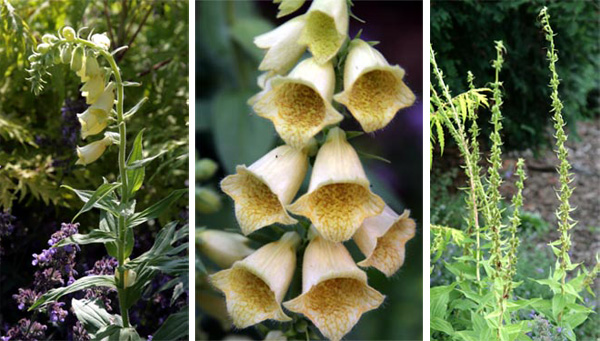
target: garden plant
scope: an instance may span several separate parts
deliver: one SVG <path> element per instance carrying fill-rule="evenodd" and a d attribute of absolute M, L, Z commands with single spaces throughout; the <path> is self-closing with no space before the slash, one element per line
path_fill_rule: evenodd
<path fill-rule="evenodd" d="M 405 244 L 415 236 L 416 225 L 408 210 L 396 213 L 371 187 L 359 156 L 384 159 L 355 150 L 350 141 L 356 136 L 384 129 L 400 110 L 413 104 L 415 96 L 403 80 L 405 71 L 397 65 L 393 66 L 374 47 L 375 43 L 347 36 L 352 3 L 345 0 L 312 2 L 307 12 L 291 19 L 274 29 L 255 37 L 253 43 L 263 50 L 264 56 L 258 68 L 262 73 L 257 80 L 261 90 L 245 99 L 256 115 L 249 120 L 268 120 L 281 140 L 278 146 L 253 161 L 251 165 L 237 165 L 220 183 L 220 189 L 233 200 L 235 216 L 239 229 L 218 229 L 202 226 L 196 229 L 196 241 L 201 257 L 197 258 L 197 301 L 201 308 L 227 326 L 233 324 L 238 330 L 254 326 L 262 338 L 319 339 L 340 340 L 356 325 L 363 314 L 382 305 L 386 297 L 370 286 L 365 268 L 372 267 L 391 278 L 405 262 Z M 200 215 L 220 210 L 219 194 L 206 183 L 217 173 L 216 162 L 202 158 L 197 165 L 197 210 Z M 303 1 L 281 1 L 278 17 L 291 14 L 302 6 Z M 357 120 L 363 131 L 343 131 L 339 125 L 347 116 Z M 356 262 L 347 248 L 351 239 L 363 255 L 361 261 Z M 311 179 L 304 185 L 308 171 Z M 237 110 L 249 110 L 242 106 Z"/>
<path fill-rule="evenodd" d="M 559 238 L 547 244 L 557 259 L 547 278 L 527 278 L 523 281 L 516 281 L 519 244 L 519 232 L 524 218 L 522 193 L 526 180 L 524 160 L 518 159 L 514 174 L 516 191 L 508 208 L 500 194 L 502 158 L 503 99 L 500 75 L 507 50 L 501 40 L 495 43 L 496 57 L 492 64 L 495 76 L 489 88 L 477 88 L 472 73 L 468 74 L 469 90 L 453 98 L 437 60 L 433 45 L 430 54 L 432 72 L 430 125 L 432 144 L 432 159 L 435 143 L 443 150 L 445 143 L 444 133 L 448 132 L 459 149 L 467 182 L 464 188 L 464 227 L 435 225 L 431 227 L 432 238 L 431 255 L 434 266 L 444 268 L 431 270 L 449 274 L 452 280 L 446 285 L 432 286 L 430 311 L 432 340 L 576 340 L 576 327 L 585 323 L 594 311 L 584 304 L 583 294 L 586 290 L 593 296 L 593 283 L 600 269 L 597 258 L 594 268 L 588 271 L 582 265 L 572 263 L 570 258 L 571 230 L 576 223 L 571 217 L 572 207 L 569 202 L 574 189 L 571 184 L 573 177 L 565 143 L 567 136 L 564 129 L 563 104 L 559 96 L 560 81 L 556 65 L 558 54 L 554 44 L 555 34 L 550 25 L 548 9 L 544 7 L 539 13 L 539 19 L 548 44 L 547 55 L 549 66 L 552 114 L 556 153 L 559 160 L 556 170 L 559 176 L 556 194 L 560 200 L 560 205 L 556 210 Z M 482 162 L 480 129 L 477 122 L 480 107 L 491 107 L 491 132 L 489 138 L 491 146 L 486 170 Z M 515 290 L 525 282 L 533 282 L 550 289 L 550 297 L 519 297 Z M 454 256 L 440 263 L 440 257 L 451 251 Z"/>
<path fill-rule="evenodd" d="M 129 46 L 112 49 L 112 29 L 107 33 L 96 33 L 84 27 L 76 31 L 68 25 L 59 29 L 57 34 L 44 34 L 28 59 L 29 80 L 34 93 L 43 95 L 47 82 L 54 86 L 56 77 L 62 78 L 62 68 L 74 71 L 82 83 L 81 94 L 84 102 L 76 116 L 76 133 L 83 140 L 69 152 L 77 156 L 75 167 L 87 167 L 91 164 L 105 162 L 111 171 L 106 177 L 97 176 L 102 184 L 93 190 L 78 189 L 65 185 L 60 189 L 83 201 L 83 205 L 70 223 L 62 223 L 60 230 L 50 236 L 47 249 L 33 255 L 32 265 L 41 269 L 35 272 L 32 288 L 21 288 L 13 296 L 19 310 L 31 312 L 31 319 L 24 318 L 10 328 L 0 331 L 2 340 L 31 340 L 63 338 L 61 327 L 73 315 L 78 320 L 67 334 L 69 338 L 81 340 L 98 339 L 139 340 L 153 338 L 163 340 L 187 339 L 188 331 L 187 289 L 188 285 L 188 226 L 175 221 L 158 223 L 171 216 L 172 206 L 187 193 L 187 189 L 175 190 L 161 197 L 146 195 L 137 202 L 136 195 L 157 174 L 147 173 L 151 163 L 160 163 L 172 149 L 150 154 L 143 149 L 156 150 L 143 141 L 144 132 L 152 134 L 153 126 L 137 132 L 131 144 L 127 143 L 127 123 L 145 112 L 143 105 L 149 99 L 145 97 L 125 112 L 125 90 L 142 86 L 138 83 L 124 80 L 125 75 L 117 64 Z M 144 321 L 140 308 L 151 298 L 162 306 L 153 312 L 159 317 L 163 311 L 171 311 L 156 325 L 150 326 L 152 335 L 137 333 Z M 93 246 L 87 244 L 103 244 L 104 256 L 80 277 L 76 257 Z M 11 23 L 21 28 L 16 35 L 29 33 L 29 28 L 6 0 L 2 8 L 2 15 L 12 19 Z M 7 211 L 2 214 L 2 235 L 10 235 L 16 228 L 15 218 Z M 3 188 L 7 204 L 14 200 L 13 188 Z M 116 162 L 102 155 L 114 146 L 117 152 Z M 84 217 L 93 213 L 98 222 L 76 223 Z M 154 236 L 148 226 L 162 224 Z M 33 37 L 22 42 L 24 47 L 37 40 Z M 155 7 L 149 6 L 144 22 Z M 135 3 L 137 11 L 144 8 L 143 4 Z M 170 293 L 167 298 L 160 294 Z"/>

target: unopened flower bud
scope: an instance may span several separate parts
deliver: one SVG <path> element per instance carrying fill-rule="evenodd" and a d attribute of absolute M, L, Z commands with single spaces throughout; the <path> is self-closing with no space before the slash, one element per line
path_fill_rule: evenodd
<path fill-rule="evenodd" d="M 45 53 L 49 51 L 50 45 L 46 43 L 42 43 L 38 45 L 37 44 L 36 51 L 40 53 Z"/>
<path fill-rule="evenodd" d="M 241 261 L 235 262 L 231 269 L 223 270 L 209 277 L 212 284 L 225 294 L 228 312 L 237 328 L 242 329 L 269 319 L 280 321 L 288 321 L 292 320 L 282 311 L 281 303 L 288 289 L 293 276 L 296 264 L 296 248 L 301 240 L 296 232 L 288 232 L 283 235 L 280 240 L 265 245 Z"/>
<path fill-rule="evenodd" d="M 348 34 L 349 16 L 346 0 L 314 0 L 306 14 L 306 22 L 298 42 L 307 45 L 315 59 L 320 64 L 325 63 L 332 59 L 337 53 L 343 44 Z"/>
<path fill-rule="evenodd" d="M 399 110 L 413 104 L 415 100 L 415 95 L 407 86 L 403 80 L 405 72 L 399 65 L 391 66 L 379 52 L 363 40 L 357 39 L 350 44 L 350 50 L 346 59 L 344 71 L 344 91 L 334 96 L 336 101 L 345 105 L 351 113 L 359 122 L 365 132 L 371 132 L 385 127 L 394 117 Z"/>
<path fill-rule="evenodd" d="M 308 193 L 304 194 L 292 204 L 288 206 L 289 211 L 309 218 L 320 234 L 326 239 L 336 242 L 346 241 L 352 237 L 365 218 L 377 215 L 383 211 L 385 204 L 382 199 L 371 191 L 369 182 L 356 152 L 346 140 L 345 132 L 336 127 L 329 131 L 326 143 L 322 146 L 317 155 L 311 176 Z"/>
<path fill-rule="evenodd" d="M 220 210 L 222 205 L 220 196 L 217 192 L 209 188 L 205 187 L 197 187 L 195 192 L 196 198 L 196 211 L 203 214 L 211 214 L 216 212 Z"/>
<path fill-rule="evenodd" d="M 69 64 L 71 60 L 72 54 L 72 47 L 70 46 L 63 46 L 60 50 L 60 58 L 62 63 L 65 64 Z"/>
<path fill-rule="evenodd" d="M 365 219 L 362 225 L 353 237 L 353 239 L 361 251 L 367 258 L 357 264 L 360 266 L 365 267 L 373 266 L 382 272 L 388 277 L 392 276 L 404 263 L 405 255 L 405 246 L 406 242 L 414 237 L 416 225 L 414 221 L 409 218 L 410 211 L 404 211 L 402 215 L 397 214 L 390 208 L 386 206 L 383 212 L 379 215 Z"/>
<path fill-rule="evenodd" d="M 58 39 L 57 37 L 52 34 L 44 34 L 42 37 L 42 41 L 47 44 L 51 44 Z"/>
<path fill-rule="evenodd" d="M 234 200 L 236 217 L 243 233 L 247 235 L 263 227 L 276 223 L 288 225 L 298 223 L 286 211 L 285 206 L 292 201 L 302 183 L 308 167 L 308 157 L 301 151 L 285 145 L 275 148 L 249 167 L 243 166 L 237 166 L 237 174 L 227 176 L 221 183 L 222 190 Z"/>
<path fill-rule="evenodd" d="M 112 144 L 112 139 L 106 137 L 101 140 L 96 141 L 82 147 L 77 146 L 77 154 L 79 159 L 76 164 L 86 165 L 91 163 L 97 160 L 104 152 L 108 146 Z"/>
<path fill-rule="evenodd" d="M 282 304 L 288 309 L 294 312 L 303 314 L 314 323 L 324 336 L 332 340 L 339 340 L 352 329 L 363 313 L 375 309 L 381 305 L 385 297 L 367 284 L 367 275 L 357 267 L 351 256 L 342 243 L 333 243 L 317 235 L 310 243 L 306 249 L 304 254 L 302 276 L 302 294 L 295 298 Z"/>
<path fill-rule="evenodd" d="M 255 251 L 246 245 L 251 241 L 242 235 L 218 230 L 207 229 L 197 232 L 196 237 L 196 244 L 200 252 L 208 257 L 212 261 L 219 266 L 224 269 L 231 267 L 236 261 L 241 260 Z"/>
<path fill-rule="evenodd" d="M 62 34 L 64 38 L 68 41 L 72 41 L 74 40 L 76 36 L 76 32 L 75 31 L 72 27 L 68 26 L 67 26 L 62 29 Z"/>
<path fill-rule="evenodd" d="M 71 69 L 74 71 L 79 72 L 83 66 L 84 58 L 84 51 L 83 47 L 79 46 L 77 47 L 76 47 L 72 53 L 70 64 Z"/>
<path fill-rule="evenodd" d="M 110 40 L 107 36 L 105 32 L 101 34 L 93 34 L 91 38 L 91 41 L 95 44 L 106 50 L 110 49 L 110 44 L 111 44 Z"/>
<path fill-rule="evenodd" d="M 137 276 L 136 272 L 134 270 L 130 269 L 125 269 L 123 273 L 124 280 L 123 283 L 123 287 L 126 288 L 130 287 L 135 283 Z M 120 283 L 120 272 L 117 268 L 117 270 L 115 270 L 115 277 L 118 283 L 119 281 Z"/>
<path fill-rule="evenodd" d="M 277 76 L 270 79 L 265 89 L 249 100 L 255 112 L 260 116 L 272 121 L 277 132 L 286 143 L 295 148 L 302 148 L 308 143 L 310 139 L 318 133 L 326 126 L 340 122 L 344 117 L 332 107 L 331 101 L 335 85 L 335 74 L 331 63 L 317 64 L 313 58 L 308 58 L 297 65 L 287 77 Z"/>
<path fill-rule="evenodd" d="M 195 172 L 197 181 L 203 181 L 209 179 L 214 176 L 214 175 L 218 169 L 218 164 L 212 160 L 207 158 L 203 158 L 196 162 Z"/>

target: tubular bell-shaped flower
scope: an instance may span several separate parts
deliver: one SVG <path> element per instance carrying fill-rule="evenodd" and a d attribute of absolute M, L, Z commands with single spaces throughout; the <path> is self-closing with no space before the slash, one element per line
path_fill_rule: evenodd
<path fill-rule="evenodd" d="M 290 212 L 308 217 L 322 236 L 331 241 L 338 242 L 350 239 L 362 223 L 365 218 L 377 215 L 383 211 L 385 204 L 380 197 L 371 192 L 370 185 L 356 152 L 346 140 L 345 132 L 336 127 L 329 131 L 326 142 L 318 152 L 310 180 L 309 191 L 288 207 Z"/>
<path fill-rule="evenodd" d="M 301 62 L 286 77 L 276 76 L 267 81 L 267 87 L 249 101 L 258 115 L 272 121 L 277 132 L 286 143 L 293 147 L 300 148 L 307 144 L 311 138 L 321 131 L 326 126 L 340 122 L 344 117 L 332 107 L 331 101 L 335 85 L 335 75 L 331 63 L 318 65 L 312 57 Z"/>
<path fill-rule="evenodd" d="M 345 63 L 344 74 L 344 91 L 334 96 L 336 101 L 345 105 L 361 125 L 365 132 L 371 132 L 385 127 L 394 117 L 399 110 L 413 104 L 416 96 L 403 81 L 405 71 L 398 65 L 390 66 L 383 55 L 363 40 L 356 39 L 351 42 L 350 50 Z"/>
<path fill-rule="evenodd" d="M 343 44 L 348 34 L 349 16 L 346 0 L 314 0 L 306 14 L 306 22 L 299 40 L 299 43 L 307 45 L 310 51 L 318 63 L 325 63 L 332 59 L 337 53 Z"/>
<path fill-rule="evenodd" d="M 301 239 L 296 232 L 286 232 L 279 241 L 267 244 L 243 260 L 234 263 L 231 269 L 223 270 L 210 276 L 210 282 L 217 288 L 225 294 L 228 312 L 237 328 L 245 328 L 271 318 L 280 321 L 287 321 L 291 320 L 282 310 L 281 303 L 287 291 L 294 273 L 296 262 L 296 248 Z"/>
<path fill-rule="evenodd" d="M 97 160 L 103 154 L 107 147 L 113 143 L 112 139 L 110 137 L 106 137 L 101 140 L 96 141 L 82 147 L 77 146 L 77 150 L 78 160 L 76 164 L 86 165 L 91 163 Z"/>
<path fill-rule="evenodd" d="M 114 102 L 114 83 L 109 83 L 101 94 L 93 104 L 83 113 L 77 115 L 81 126 L 82 137 L 83 139 L 100 133 L 107 127 L 108 121 Z"/>
<path fill-rule="evenodd" d="M 380 306 L 385 297 L 367 284 L 367 275 L 357 267 L 348 251 L 341 243 L 332 243 L 317 235 L 309 244 L 304 254 L 302 280 L 302 295 L 282 304 L 288 309 L 294 312 L 303 314 L 311 320 L 324 336 L 332 340 L 339 340 L 352 329 L 363 313 L 375 309 Z"/>
<path fill-rule="evenodd" d="M 414 221 L 409 218 L 410 211 L 405 210 L 400 216 L 396 213 L 387 205 L 383 212 L 379 215 L 365 219 L 363 223 L 354 236 L 353 239 L 361 251 L 367 258 L 357 264 L 360 266 L 365 267 L 373 266 L 382 272 L 388 277 L 392 276 L 404 263 L 406 242 L 414 237 L 416 225 Z"/>
<path fill-rule="evenodd" d="M 290 70 L 296 63 L 302 55 L 306 49 L 306 45 L 298 43 L 299 38 L 305 23 L 305 16 L 300 16 L 290 20 L 273 30 L 258 36 L 254 38 L 254 43 L 257 47 L 268 50 L 259 66 L 259 70 L 264 71 L 272 71 L 278 74 L 284 74 Z"/>
<path fill-rule="evenodd" d="M 254 252 L 253 248 L 248 247 L 249 239 L 239 234 L 217 230 L 207 229 L 197 233 L 196 238 L 196 243 L 200 251 L 216 264 L 222 268 L 229 268 L 233 263 L 246 257 Z"/>
<path fill-rule="evenodd" d="M 247 235 L 263 227 L 277 222 L 285 225 L 296 224 L 296 220 L 289 216 L 285 208 L 293 199 L 302 183 L 308 167 L 308 160 L 306 155 L 303 151 L 284 145 L 272 150 L 249 167 L 237 166 L 237 174 L 227 176 L 221 183 L 221 189 L 235 201 L 235 211 L 236 217 L 243 233 Z"/>

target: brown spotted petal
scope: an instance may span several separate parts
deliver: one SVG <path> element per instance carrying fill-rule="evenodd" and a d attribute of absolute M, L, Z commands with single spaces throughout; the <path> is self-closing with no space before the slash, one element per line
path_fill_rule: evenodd
<path fill-rule="evenodd" d="M 318 235 L 311 241 L 304 254 L 302 279 L 303 283 L 303 290 L 301 295 L 283 304 L 289 310 L 304 315 L 311 320 L 324 336 L 332 340 L 339 340 L 351 330 L 365 312 L 378 308 L 382 303 L 385 297 L 367 284 L 367 275 L 357 267 L 349 253 L 342 244 L 328 241 Z"/>
<path fill-rule="evenodd" d="M 411 106 L 416 98 L 414 94 L 403 81 L 405 71 L 397 65 L 391 66 L 379 52 L 364 41 L 357 39 L 351 42 L 350 51 L 346 60 L 344 74 L 344 91 L 334 96 L 335 101 L 345 105 L 361 125 L 365 132 L 371 132 L 384 128 L 395 116 L 399 109 Z"/>
<path fill-rule="evenodd" d="M 405 255 L 405 246 L 406 242 L 414 237 L 416 225 L 414 221 L 408 217 L 410 212 L 406 210 L 400 216 L 387 206 L 380 215 L 365 219 L 361 226 L 354 236 L 353 239 L 363 254 L 367 258 L 357 264 L 362 267 L 367 267 L 371 266 L 376 268 L 382 272 L 388 277 L 392 276 L 404 263 Z"/>
<path fill-rule="evenodd" d="M 282 310 L 281 303 L 287 291 L 295 270 L 296 258 L 296 248 L 300 241 L 300 237 L 294 232 L 288 232 L 278 241 L 267 244 L 243 260 L 235 263 L 232 268 L 215 273 L 209 277 L 210 281 L 214 286 L 225 294 L 227 310 L 235 326 L 240 329 L 248 327 L 268 319 L 273 319 L 279 321 L 287 321 L 291 320 Z"/>
<path fill-rule="evenodd" d="M 309 191 L 288 207 L 289 211 L 309 218 L 314 226 L 323 237 L 331 241 L 338 242 L 349 240 L 360 226 L 365 218 L 377 215 L 383 211 L 385 204 L 380 197 L 371 192 L 370 185 L 356 152 L 346 140 L 344 131 L 336 127 L 329 131 L 326 142 L 318 152 L 310 180 Z"/>
<path fill-rule="evenodd" d="M 237 166 L 237 174 L 227 176 L 221 183 L 221 189 L 235 201 L 235 212 L 237 220 L 243 233 L 247 235 L 263 227 L 276 223 L 287 225 L 296 224 L 296 220 L 289 216 L 285 208 L 293 199 L 302 183 L 308 167 L 308 159 L 304 152 L 285 145 L 275 148 L 249 167 Z"/>

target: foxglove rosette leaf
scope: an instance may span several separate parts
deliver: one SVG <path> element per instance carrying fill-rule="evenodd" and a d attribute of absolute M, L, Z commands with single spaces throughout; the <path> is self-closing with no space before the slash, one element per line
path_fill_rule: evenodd
<path fill-rule="evenodd" d="M 109 83 L 94 103 L 83 113 L 77 115 L 81 126 L 82 139 L 84 139 L 90 136 L 96 135 L 102 132 L 107 127 L 109 118 L 114 104 L 114 83 Z"/>
<path fill-rule="evenodd" d="M 96 141 L 82 147 L 77 146 L 77 152 L 78 160 L 76 164 L 86 165 L 91 163 L 95 161 L 100 158 L 108 146 L 114 143 L 110 137 L 106 137 L 101 140 Z"/>
<path fill-rule="evenodd" d="M 365 267 L 373 266 L 382 272 L 388 277 L 392 276 L 404 263 L 406 242 L 414 237 L 416 225 L 414 221 L 408 217 L 410 212 L 405 210 L 400 216 L 387 205 L 383 212 L 376 216 L 365 219 L 363 223 L 354 236 L 353 239 L 361 251 L 367 258 L 357 264 L 360 266 Z"/>
<path fill-rule="evenodd" d="M 217 288 L 225 294 L 228 312 L 232 319 L 235 326 L 241 329 L 261 322 L 267 319 L 272 319 L 280 321 L 288 321 L 292 320 L 282 311 L 281 303 L 287 291 L 294 273 L 296 262 L 296 248 L 301 239 L 296 232 L 287 232 L 277 241 L 265 245 L 243 260 L 235 263 L 231 269 L 223 270 L 210 276 L 210 282 Z"/>
<path fill-rule="evenodd" d="M 197 232 L 196 243 L 200 252 L 207 256 L 212 261 L 222 268 L 230 268 L 236 261 L 240 260 L 253 253 L 253 249 L 247 246 L 250 240 L 242 235 L 218 230 L 209 229 Z"/>
<path fill-rule="evenodd" d="M 306 23 L 298 42 L 307 46 L 319 65 L 328 62 L 337 54 L 344 42 L 348 34 L 349 16 L 347 4 L 347 0 L 314 0 L 306 14 Z"/>
<path fill-rule="evenodd" d="M 286 74 L 296 64 L 306 49 L 306 45 L 298 43 L 299 38 L 305 23 L 305 16 L 300 16 L 286 22 L 273 30 L 258 36 L 254 38 L 254 43 L 257 47 L 267 50 L 264 58 L 259 66 L 259 70 L 264 71 L 270 71 L 276 74 Z"/>
<path fill-rule="evenodd" d="M 329 131 L 326 142 L 318 152 L 310 180 L 309 191 L 288 207 L 289 211 L 309 218 L 315 227 L 323 237 L 331 241 L 338 242 L 345 241 L 351 238 L 366 218 L 379 214 L 383 211 L 385 204 L 380 197 L 371 192 L 369 182 L 356 152 L 346 140 L 346 133 L 336 126 Z"/>
<path fill-rule="evenodd" d="M 384 128 L 395 116 L 398 110 L 411 106 L 415 100 L 415 95 L 403 81 L 405 71 L 397 65 L 391 67 L 383 55 L 363 40 L 356 39 L 351 42 L 350 49 L 345 63 L 344 74 L 344 91 L 334 96 L 336 101 L 346 106 L 352 114 L 359 122 L 365 132 L 371 132 Z"/>
<path fill-rule="evenodd" d="M 303 314 L 312 321 L 324 336 L 332 340 L 339 340 L 351 330 L 365 312 L 378 308 L 384 300 L 385 296 L 369 286 L 365 272 L 359 269 L 346 249 L 342 244 L 328 241 L 320 236 L 316 236 L 309 244 L 304 255 L 302 275 L 302 295 L 284 303 L 284 307 L 294 312 Z"/>
<path fill-rule="evenodd" d="M 293 199 L 302 183 L 308 167 L 308 160 L 306 154 L 302 151 L 285 145 L 275 148 L 249 167 L 243 166 L 237 166 L 237 174 L 227 176 L 221 183 L 221 189 L 235 201 L 235 214 L 242 231 L 246 235 L 251 233 L 265 226 L 277 223 L 288 225 L 298 223 L 287 212 L 285 208 Z"/>
<path fill-rule="evenodd" d="M 286 77 L 276 76 L 267 81 L 265 89 L 248 101 L 258 115 L 272 121 L 277 132 L 286 143 L 295 148 L 302 148 L 318 133 L 326 126 L 340 122 L 344 117 L 332 107 L 331 101 L 335 85 L 335 76 L 332 64 L 328 62 L 320 66 L 312 57 L 299 63 Z"/>

